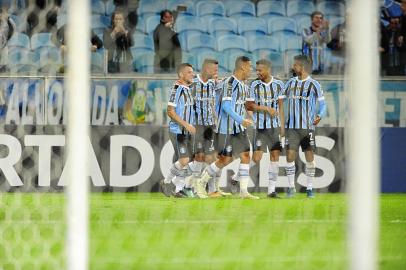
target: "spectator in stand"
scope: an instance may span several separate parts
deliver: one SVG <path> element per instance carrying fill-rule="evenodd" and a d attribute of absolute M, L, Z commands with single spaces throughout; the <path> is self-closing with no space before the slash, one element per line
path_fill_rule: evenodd
<path fill-rule="evenodd" d="M 400 36 L 398 41 L 400 45 L 400 57 L 401 65 L 403 68 L 404 73 L 402 74 L 406 75 L 406 0 L 402 0 L 401 3 L 402 14 L 400 19 L 401 21 L 401 31 Z"/>
<path fill-rule="evenodd" d="M 7 43 L 13 34 L 16 28 L 16 26 L 14 22 L 10 17 L 7 11 L 8 10 L 4 8 L 0 8 L 0 72 L 4 72 L 7 71 L 8 59 L 8 50 Z"/>
<path fill-rule="evenodd" d="M 27 24 L 25 32 L 30 38 L 34 34 L 43 32 L 56 33 L 57 29 L 57 16 L 59 12 L 60 8 L 60 2 L 56 1 L 52 6 L 47 6 L 45 1 L 36 1 L 36 2 L 30 13 L 28 14 L 27 19 Z"/>
<path fill-rule="evenodd" d="M 322 74 L 324 70 L 324 52 L 326 44 L 331 41 L 331 37 L 329 29 L 329 22 L 323 18 L 323 13 L 316 11 L 311 14 L 311 27 L 303 29 L 302 36 L 303 40 L 302 47 L 302 51 L 304 55 L 309 56 L 312 62 L 312 74 Z"/>
<path fill-rule="evenodd" d="M 344 74 L 345 62 L 345 53 L 346 31 L 346 23 L 347 19 L 349 16 L 347 14 L 346 19 L 343 23 L 339 24 L 332 29 L 330 33 L 331 35 L 331 40 L 327 45 L 327 47 L 331 49 L 332 53 L 332 68 L 331 72 L 334 74 Z"/>
<path fill-rule="evenodd" d="M 155 56 L 154 63 L 156 72 L 173 72 L 177 66 L 181 63 L 182 56 L 181 51 L 181 46 L 179 41 L 178 34 L 173 30 L 174 22 L 173 13 L 168 10 L 163 10 L 160 14 L 161 19 L 159 24 L 154 31 L 153 35 L 154 41 Z"/>
<path fill-rule="evenodd" d="M 133 1 L 123 0 L 114 0 L 113 2 L 116 7 L 117 8 L 121 8 L 126 11 L 126 15 L 125 13 L 124 16 L 126 19 L 126 24 L 127 24 L 129 28 L 131 33 L 133 33 L 137 24 L 138 20 L 138 16 L 136 10 L 138 6 L 138 1 L 132 0 Z"/>
<path fill-rule="evenodd" d="M 124 73 L 132 71 L 132 62 L 133 58 L 131 53 L 130 48 L 133 44 L 132 36 L 129 30 L 125 25 L 125 21 L 124 17 L 123 12 L 117 10 L 112 14 L 112 18 L 111 20 L 112 24 L 111 28 L 105 30 L 104 35 L 104 45 L 108 52 L 108 73 Z"/>
<path fill-rule="evenodd" d="M 404 66 L 402 69 L 401 58 L 401 51 L 403 44 L 403 39 L 401 35 L 401 30 L 400 19 L 401 18 L 397 17 L 390 18 L 390 23 L 388 27 L 381 27 L 381 49 L 380 47 L 381 54 L 381 66 L 383 70 L 383 75 L 395 76 L 398 75 L 404 75 Z"/>
<path fill-rule="evenodd" d="M 60 48 L 62 53 L 64 53 L 67 51 L 65 35 L 66 27 L 66 25 L 63 25 L 57 30 L 54 42 L 56 46 Z M 92 52 L 94 52 L 103 47 L 103 41 L 95 34 L 93 30 L 91 32 L 91 46 L 90 48 Z"/>

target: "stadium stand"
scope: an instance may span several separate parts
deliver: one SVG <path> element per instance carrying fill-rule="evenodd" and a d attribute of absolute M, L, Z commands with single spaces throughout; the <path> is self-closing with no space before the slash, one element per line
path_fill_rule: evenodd
<path fill-rule="evenodd" d="M 236 52 L 257 55 L 261 53 L 278 53 L 284 57 L 286 53 L 297 53 L 301 51 L 300 36 L 303 28 L 311 25 L 310 14 L 316 10 L 320 10 L 330 22 L 330 29 L 345 21 L 345 1 L 279 0 L 248 1 L 240 0 L 205 1 L 177 0 L 158 1 L 142 0 L 138 2 L 138 22 L 132 33 L 134 40 L 134 44 L 131 50 L 136 60 L 139 54 L 148 55 L 154 52 L 154 48 L 152 34 L 160 20 L 159 14 L 164 8 L 175 11 L 175 29 L 178 34 L 186 58 L 200 65 L 199 58 L 191 55 L 203 52 L 212 51 L 221 52 L 223 56 Z M 26 27 L 26 12 L 20 12 L 13 6 L 8 10 L 15 13 L 12 17 L 17 26 L 17 30 L 7 46 L 11 49 L 18 47 L 35 50 L 39 47 L 55 47 L 51 39 L 52 33 L 36 33 L 31 39 L 26 35 L 22 33 Z M 116 8 L 114 0 L 92 0 L 91 28 L 102 40 L 104 29 L 111 25 L 111 15 Z M 58 14 L 57 29 L 66 24 L 66 4 L 64 0 Z M 98 60 L 103 59 L 101 53 L 93 56 L 95 64 L 93 70 L 102 70 Z M 136 67 L 140 70 L 148 70 L 150 65 L 146 64 Z M 229 70 L 230 66 L 226 64 L 221 69 Z M 149 58 L 145 57 L 142 62 L 148 63 Z M 185 9 L 178 10 L 179 5 L 185 7 Z"/>
<path fill-rule="evenodd" d="M 196 4 L 196 12 L 197 16 L 202 17 L 207 16 L 211 16 L 224 17 L 225 15 L 225 8 L 223 4 L 223 3 L 216 1 L 209 1 L 205 2 L 200 2 Z"/>
<path fill-rule="evenodd" d="M 226 12 L 227 16 L 234 18 L 244 17 L 249 16 L 255 16 L 256 12 L 255 11 L 255 6 L 252 2 L 246 1 L 227 1 L 226 3 L 225 1 Z"/>
<path fill-rule="evenodd" d="M 257 5 L 257 17 L 260 17 L 265 19 L 275 15 L 280 16 L 286 16 L 286 7 L 285 2 L 281 1 L 259 1 Z"/>

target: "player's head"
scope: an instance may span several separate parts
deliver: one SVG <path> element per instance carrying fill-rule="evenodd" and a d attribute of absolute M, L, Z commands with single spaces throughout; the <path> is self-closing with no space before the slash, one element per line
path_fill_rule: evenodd
<path fill-rule="evenodd" d="M 265 59 L 261 59 L 256 62 L 256 73 L 258 78 L 263 81 L 269 78 L 269 77 L 271 73 L 271 63 L 269 60 Z"/>
<path fill-rule="evenodd" d="M 312 67 L 311 63 L 311 59 L 307 56 L 303 55 L 298 55 L 294 57 L 293 69 L 294 71 L 297 75 L 301 75 L 305 73 L 309 74 L 311 71 L 311 67 Z"/>
<path fill-rule="evenodd" d="M 202 74 L 206 74 L 204 75 L 209 79 L 217 78 L 218 72 L 218 61 L 214 59 L 208 58 L 206 58 L 203 63 L 202 66 Z"/>
<path fill-rule="evenodd" d="M 191 64 L 187 63 L 181 63 L 177 68 L 177 73 L 180 80 L 189 85 L 190 84 L 192 83 L 194 75 L 193 68 Z"/>
<path fill-rule="evenodd" d="M 245 80 L 249 78 L 251 74 L 252 67 L 250 58 L 246 56 L 239 56 L 241 57 L 237 57 L 235 61 L 235 72 L 237 72 L 243 77 L 242 80 Z"/>
<path fill-rule="evenodd" d="M 319 11 L 314 11 L 311 15 L 311 20 L 312 26 L 319 27 L 322 25 L 324 18 L 323 13 Z"/>

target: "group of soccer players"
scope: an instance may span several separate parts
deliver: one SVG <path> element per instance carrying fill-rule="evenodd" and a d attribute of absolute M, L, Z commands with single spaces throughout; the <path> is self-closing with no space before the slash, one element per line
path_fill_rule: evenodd
<path fill-rule="evenodd" d="M 250 143 L 253 151 L 252 160 L 258 164 L 264 151 L 270 150 L 268 198 L 280 198 L 275 190 L 279 169 L 279 158 L 285 136 L 287 162 L 286 173 L 288 180 L 287 197 L 293 197 L 295 193 L 295 161 L 300 145 L 306 155 L 307 197 L 314 198 L 312 186 L 316 169 L 314 161 L 315 138 L 314 129 L 326 112 L 326 106 L 321 85 L 309 75 L 311 71 L 311 61 L 307 56 L 299 55 L 294 58 L 293 69 L 296 75 L 285 83 L 271 76 L 271 61 L 263 59 L 256 62 L 257 79 L 247 85 L 247 80 L 251 77 L 252 63 L 248 57 L 241 56 L 236 59 L 234 72 L 230 77 L 218 80 L 218 62 L 214 59 L 205 59 L 200 74 L 195 76 L 192 65 L 183 62 L 177 69 L 179 79 L 173 86 L 168 104 L 167 113 L 170 118 L 169 131 L 171 141 L 175 150 L 175 160 L 168 174 L 161 182 L 161 189 L 166 196 L 203 198 L 227 196 L 232 195 L 221 190 L 219 184 L 222 169 L 237 157 L 241 160 L 233 185 L 239 183 L 240 197 L 246 199 L 260 199 L 247 191 L 250 178 Z M 253 126 L 254 130 L 251 141 L 246 131 L 248 126 Z"/>

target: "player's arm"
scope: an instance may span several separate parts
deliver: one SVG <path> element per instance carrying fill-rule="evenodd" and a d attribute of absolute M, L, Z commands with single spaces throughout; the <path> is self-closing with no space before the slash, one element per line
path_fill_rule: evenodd
<path fill-rule="evenodd" d="M 189 132 L 193 134 L 195 133 L 195 129 L 194 126 L 183 120 L 176 112 L 176 108 L 179 101 L 180 95 L 180 90 L 181 88 L 175 85 L 170 96 L 167 108 L 167 114 L 169 118 L 173 121 L 174 121 L 183 127 Z"/>
<path fill-rule="evenodd" d="M 313 123 L 315 125 L 317 125 L 325 115 L 327 110 L 327 107 L 324 96 L 323 91 L 320 84 L 317 84 L 316 87 L 316 91 L 318 99 L 319 106 L 318 107 L 318 111 Z"/>
<path fill-rule="evenodd" d="M 284 99 L 283 97 L 278 99 L 279 115 L 281 124 L 280 131 L 280 136 L 283 137 L 285 136 L 285 128 L 284 111 Z"/>
<path fill-rule="evenodd" d="M 272 116 L 274 116 L 276 112 L 273 108 L 262 105 L 257 105 L 255 101 L 255 89 L 257 85 L 258 84 L 254 81 L 251 85 L 249 89 L 249 96 L 250 97 L 246 98 L 245 107 L 247 111 L 256 112 L 260 111 L 261 112 L 268 113 Z"/>
<path fill-rule="evenodd" d="M 167 109 L 167 114 L 170 119 L 176 122 L 180 125 L 184 127 L 187 131 L 193 134 L 195 134 L 195 127 L 187 122 L 181 119 L 174 109 L 176 108 L 168 104 Z"/>
<path fill-rule="evenodd" d="M 262 105 L 258 105 L 253 101 L 246 101 L 245 106 L 248 111 L 258 112 L 257 111 L 268 113 L 272 116 L 276 115 L 277 114 L 276 110 L 271 107 L 266 106 Z"/>
<path fill-rule="evenodd" d="M 224 100 L 223 98 L 222 110 L 223 110 L 235 121 L 239 124 L 241 124 L 245 127 L 247 127 L 253 124 L 252 120 L 248 119 L 244 119 L 242 116 L 237 113 L 232 109 L 232 105 L 231 100 Z"/>

